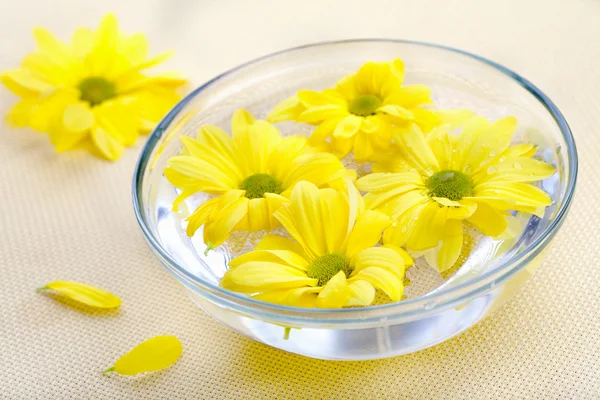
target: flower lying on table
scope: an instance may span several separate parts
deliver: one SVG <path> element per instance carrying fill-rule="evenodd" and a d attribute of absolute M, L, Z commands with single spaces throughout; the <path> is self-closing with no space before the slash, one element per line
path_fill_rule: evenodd
<path fill-rule="evenodd" d="M 517 212 L 540 215 L 551 202 L 550 196 L 533 184 L 554 174 L 555 167 L 533 158 L 538 150 L 531 144 L 511 144 L 518 124 L 514 117 L 506 117 L 492 123 L 466 110 L 440 110 L 424 107 L 431 102 L 430 89 L 422 85 L 403 86 L 404 64 L 398 59 L 391 62 L 368 62 L 355 73 L 340 80 L 335 88 L 321 91 L 302 91 L 276 106 L 268 117 L 271 122 L 293 120 L 316 126 L 308 139 L 298 136 L 282 137 L 278 130 L 265 121 L 257 121 L 245 111 L 236 111 L 232 122 L 233 139 L 217 127 L 203 127 L 196 139 L 183 137 L 183 154 L 170 158 L 164 175 L 180 190 L 173 209 L 193 193 L 202 192 L 216 196 L 200 205 L 188 218 L 187 232 L 190 237 L 204 224 L 204 240 L 210 249 L 224 243 L 234 230 L 270 231 L 281 224 L 287 233 L 265 235 L 254 249 L 231 260 L 221 283 L 223 287 L 268 302 L 291 306 L 329 308 L 371 305 L 378 290 L 392 301 L 401 300 L 405 268 L 413 264 L 410 255 L 421 256 L 438 271 L 447 273 L 469 249 L 465 227 L 475 227 L 483 234 L 496 238 L 507 234 L 508 221 Z M 356 161 L 375 161 L 360 166 L 361 176 L 356 182 L 345 178 L 358 175 L 335 157 L 345 157 L 351 150 Z"/>
<path fill-rule="evenodd" d="M 21 99 L 7 114 L 8 121 L 15 126 L 28 127 L 50 134 L 50 139 L 58 152 L 84 146 L 94 154 L 109 160 L 116 160 L 122 155 L 125 146 L 133 146 L 140 133 L 148 133 L 162 117 L 181 98 L 176 89 L 187 82 L 173 74 L 147 75 L 141 72 L 166 60 L 169 54 L 163 54 L 153 58 L 147 58 L 148 46 L 145 36 L 138 34 L 127 36 L 119 32 L 115 17 L 109 13 L 102 21 L 97 31 L 93 32 L 86 28 L 78 28 L 70 44 L 61 42 L 45 29 L 39 28 L 34 31 L 38 49 L 24 58 L 19 68 L 3 72 L 1 76 L 2 83 Z"/>
<path fill-rule="evenodd" d="M 346 193 L 329 188 L 319 190 L 315 185 L 307 182 L 300 182 L 294 187 L 290 202 L 284 205 L 274 214 L 294 240 L 274 235 L 267 235 L 255 249 L 232 260 L 230 266 L 222 281 L 223 287 L 240 292 L 251 293 L 254 298 L 278 304 L 303 307 L 335 308 L 371 305 L 375 296 L 375 289 L 381 290 L 393 301 L 399 301 L 402 295 L 405 264 L 409 265 L 413 262 L 405 251 L 393 245 L 375 247 L 380 240 L 383 229 L 389 224 L 389 217 L 376 211 L 365 210 L 362 198 L 350 182 Z"/>

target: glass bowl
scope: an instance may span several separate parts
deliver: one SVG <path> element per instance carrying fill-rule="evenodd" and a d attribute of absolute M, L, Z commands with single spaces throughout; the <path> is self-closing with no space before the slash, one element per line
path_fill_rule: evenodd
<path fill-rule="evenodd" d="M 286 351 L 320 359 L 349 360 L 375 359 L 410 353 L 446 340 L 480 321 L 511 298 L 538 267 L 545 251 L 563 222 L 572 199 L 577 173 L 577 157 L 575 145 L 567 122 L 551 100 L 527 80 L 498 64 L 462 51 L 432 44 L 394 40 L 352 40 L 302 46 L 260 58 L 224 73 L 196 89 L 167 114 L 150 136 L 135 170 L 133 185 L 133 203 L 139 224 L 153 252 L 171 274 L 189 290 L 190 297 L 205 311 L 234 330 L 257 341 Z M 191 197 L 177 214 L 170 209 L 178 191 L 162 176 L 167 159 L 181 151 L 180 135 L 194 136 L 201 125 L 214 124 L 229 131 L 230 117 L 237 108 L 244 108 L 263 119 L 272 107 L 300 89 L 324 89 L 368 60 L 391 60 L 400 56 L 406 63 L 406 82 L 426 84 L 432 88 L 434 102 L 438 108 L 468 108 L 490 119 L 514 114 L 520 122 L 515 140 L 533 142 L 538 148 L 537 157 L 555 166 L 557 173 L 539 185 L 552 196 L 553 202 L 542 218 L 528 215 L 520 216 L 522 230 L 511 240 L 496 240 L 483 237 L 476 239 L 466 264 L 449 276 L 443 276 L 420 262 L 408 272 L 413 284 L 406 288 L 404 301 L 361 308 L 333 309 L 305 309 L 264 303 L 218 287 L 230 258 L 245 251 L 260 238 L 260 234 L 237 234 L 224 245 L 205 256 L 201 230 L 192 238 L 186 236 L 184 219 L 207 197 L 201 194 Z M 301 124 L 276 124 L 284 134 L 309 134 L 310 128 Z"/>

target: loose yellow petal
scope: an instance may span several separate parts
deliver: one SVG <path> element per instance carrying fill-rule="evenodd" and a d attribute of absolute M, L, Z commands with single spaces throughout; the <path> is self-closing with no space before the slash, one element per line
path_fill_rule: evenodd
<path fill-rule="evenodd" d="M 121 300 L 116 296 L 108 292 L 98 288 L 81 283 L 66 281 L 55 281 L 39 289 L 42 290 L 53 290 L 71 299 L 91 307 L 98 308 L 116 308 L 121 304 Z"/>
<path fill-rule="evenodd" d="M 124 375 L 130 376 L 148 372 L 152 372 L 161 370 L 171 366 L 181 357 L 183 349 L 181 342 L 176 337 L 168 335 L 162 335 L 146 340 L 118 359 L 114 365 L 104 372 L 115 372 Z"/>
<path fill-rule="evenodd" d="M 340 271 L 330 279 L 325 285 L 317 297 L 316 304 L 318 308 L 340 308 L 344 306 L 350 297 L 350 293 L 345 275 L 343 271 Z"/>

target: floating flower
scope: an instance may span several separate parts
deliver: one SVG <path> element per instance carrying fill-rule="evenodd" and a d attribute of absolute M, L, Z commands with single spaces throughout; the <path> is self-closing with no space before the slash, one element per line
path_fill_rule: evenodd
<path fill-rule="evenodd" d="M 392 139 L 391 130 L 393 124 L 407 125 L 415 122 L 424 129 L 429 130 L 440 122 L 440 116 L 423 106 L 431 103 L 430 89 L 423 85 L 412 85 L 402 86 L 404 78 L 404 64 L 400 58 L 390 62 L 368 62 L 361 67 L 358 72 L 345 77 L 338 82 L 335 88 L 325 90 L 321 92 L 305 90 L 277 105 L 269 117 L 270 122 L 293 120 L 319 126 L 312 134 L 311 143 L 321 143 L 329 139 L 333 152 L 341 158 L 352 150 L 357 161 L 368 161 L 377 151 L 387 151 Z"/>
<path fill-rule="evenodd" d="M 145 37 L 140 34 L 125 36 L 119 32 L 115 16 L 108 14 L 103 20 L 95 33 L 85 27 L 76 30 L 71 43 L 62 43 L 46 30 L 41 28 L 35 29 L 34 34 L 39 49 L 24 58 L 19 68 L 2 73 L 1 80 L 7 88 L 22 99 L 7 114 L 8 121 L 15 126 L 28 126 L 36 130 L 49 133 L 51 141 L 58 152 L 81 146 L 89 149 L 95 154 L 110 160 L 117 160 L 122 154 L 125 146 L 132 146 L 140 133 L 149 132 L 162 117 L 181 97 L 175 90 L 186 82 L 170 74 L 150 76 L 141 73 L 141 71 L 164 61 L 169 54 L 163 54 L 151 59 L 147 59 L 148 45 Z"/>
<path fill-rule="evenodd" d="M 460 255 L 463 244 L 463 222 L 469 222 L 485 235 L 495 237 L 503 233 L 507 227 L 508 212 L 512 210 L 539 214 L 540 209 L 551 204 L 550 196 L 532 183 L 552 176 L 555 172 L 554 167 L 531 157 L 536 153 L 536 148 L 529 144 L 510 145 L 518 123 L 514 117 L 506 117 L 492 123 L 481 117 L 474 117 L 467 122 L 459 135 L 452 135 L 441 129 L 436 129 L 426 137 L 415 124 L 409 130 L 393 135 L 399 146 L 399 155 L 393 160 L 388 159 L 374 167 L 379 171 L 386 170 L 393 173 L 374 173 L 363 177 L 356 182 L 359 190 L 368 192 L 365 197 L 366 207 L 389 214 L 394 221 L 384 234 L 384 242 L 398 246 L 406 245 L 407 249 L 416 252 L 424 252 L 428 263 L 442 272 L 453 266 Z"/>
<path fill-rule="evenodd" d="M 350 182 L 346 193 L 329 188 L 319 190 L 313 183 L 301 182 L 294 187 L 290 202 L 284 205 L 274 214 L 294 240 L 274 235 L 267 235 L 254 250 L 230 261 L 230 267 L 221 282 L 223 287 L 235 291 L 249 293 L 256 299 L 279 304 L 302 307 L 336 308 L 352 306 L 367 306 L 373 302 L 376 289 L 380 289 L 393 301 L 401 300 L 405 267 L 413 262 L 405 251 L 393 245 L 375 247 L 380 240 L 383 230 L 389 223 L 389 218 L 381 213 L 364 209 L 362 198 Z"/>
<path fill-rule="evenodd" d="M 187 234 L 191 237 L 199 227 L 204 225 L 204 240 L 209 249 L 219 246 L 226 240 L 232 231 L 239 230 L 257 231 L 262 230 L 270 231 L 279 225 L 273 214 L 287 199 L 296 183 L 303 180 L 322 186 L 341 180 L 348 174 L 339 160 L 331 154 L 318 152 L 307 146 L 306 138 L 293 136 L 284 138 L 278 130 L 266 121 L 257 120 L 245 110 L 237 110 L 232 119 L 232 137 L 222 130 L 214 126 L 203 126 L 196 139 L 183 136 L 184 154 L 170 158 L 164 173 L 168 180 L 183 191 L 173 204 L 175 210 L 184 199 L 198 191 L 217 195 L 198 207 L 188 219 Z"/>

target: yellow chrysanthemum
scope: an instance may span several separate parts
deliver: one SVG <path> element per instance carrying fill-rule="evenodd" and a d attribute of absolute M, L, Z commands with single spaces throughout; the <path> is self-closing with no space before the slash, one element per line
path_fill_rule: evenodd
<path fill-rule="evenodd" d="M 357 181 L 357 187 L 362 191 L 366 191 L 365 202 L 368 208 L 383 212 L 392 217 L 394 221 L 384 234 L 384 242 L 400 246 L 405 245 L 409 251 L 424 252 L 428 263 L 441 271 L 452 267 L 460 255 L 463 243 L 463 222 L 469 222 L 485 235 L 495 237 L 505 232 L 509 210 L 536 213 L 552 203 L 549 195 L 530 183 L 552 176 L 556 170 L 552 166 L 532 158 L 537 149 L 531 144 L 510 145 L 518 123 L 514 117 L 506 117 L 492 123 L 481 117 L 474 117 L 467 122 L 459 135 L 450 134 L 442 129 L 436 129 L 425 136 L 415 124 L 408 130 L 394 135 L 399 147 L 399 154 L 392 160 L 387 160 L 375 166 L 374 171 L 388 171 L 392 173 L 377 172 L 363 177 Z"/>
<path fill-rule="evenodd" d="M 251 294 L 256 299 L 287 306 L 330 308 L 371 305 L 377 288 L 394 301 L 400 300 L 403 292 L 403 279 L 406 265 L 412 265 L 412 261 L 406 252 L 393 245 L 374 247 L 380 240 L 383 230 L 389 223 L 389 218 L 381 213 L 369 210 L 365 211 L 362 199 L 352 184 L 348 184 L 346 193 L 329 188 L 319 189 L 310 182 L 299 182 L 293 190 L 290 202 L 285 204 L 274 214 L 294 240 L 274 235 L 267 235 L 254 250 L 230 261 L 230 267 L 220 283 L 223 287 L 234 291 Z"/>
<path fill-rule="evenodd" d="M 423 85 L 412 85 L 402 86 L 404 78 L 404 64 L 400 58 L 390 62 L 369 62 L 363 65 L 356 74 L 352 74 L 341 79 L 334 88 L 320 92 L 305 90 L 277 105 L 269 116 L 269 122 L 293 120 L 319 126 L 312 134 L 311 143 L 319 145 L 327 141 L 333 151 L 340 159 L 354 149 L 354 156 L 357 161 L 366 161 L 371 159 L 374 153 L 388 150 L 392 138 L 391 131 L 394 124 L 408 126 L 408 122 L 417 124 L 427 132 L 442 121 L 444 114 L 421 107 L 431 103 L 430 89 Z"/>
<path fill-rule="evenodd" d="M 147 59 L 148 45 L 145 37 L 140 34 L 126 36 L 120 33 L 114 15 L 106 15 L 95 33 L 86 28 L 77 29 L 70 44 L 62 43 L 46 30 L 40 28 L 33 30 L 38 49 L 24 58 L 19 68 L 2 73 L 1 79 L 6 87 L 22 99 L 12 107 L 7 116 L 8 122 L 15 126 L 28 126 L 36 130 L 49 133 L 51 141 L 58 152 L 81 146 L 86 147 L 96 154 L 110 160 L 118 159 L 126 146 L 133 145 L 139 134 L 150 131 L 160 119 L 181 98 L 176 89 L 186 81 L 168 74 L 152 76 L 144 75 L 140 71 L 163 62 L 169 55 L 165 54 Z"/>
<path fill-rule="evenodd" d="M 240 230 L 256 231 L 261 230 L 269 231 L 280 225 L 272 214 L 288 199 L 295 184 L 303 180 L 322 186 L 339 182 L 353 173 L 345 170 L 339 159 L 328 153 L 316 152 L 308 146 L 306 138 L 293 136 L 284 138 L 278 130 L 266 121 L 257 120 L 245 110 L 237 110 L 232 119 L 232 137 L 216 126 L 203 126 L 196 138 L 182 137 L 184 147 L 183 154 L 169 158 L 165 174 L 168 180 L 182 191 L 173 205 L 174 209 L 186 198 L 194 193 L 201 192 L 218 195 L 200 206 L 188 219 L 187 234 L 191 237 L 199 227 L 204 225 L 204 241 L 211 248 L 217 247 L 225 241 L 233 231 Z"/>

